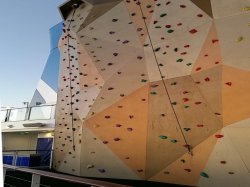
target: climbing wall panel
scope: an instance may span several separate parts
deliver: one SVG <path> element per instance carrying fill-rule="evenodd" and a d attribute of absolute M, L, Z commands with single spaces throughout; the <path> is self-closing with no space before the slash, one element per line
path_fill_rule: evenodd
<path fill-rule="evenodd" d="M 222 63 L 222 61 L 220 53 L 219 42 L 215 26 L 214 27 L 214 23 L 211 27 L 206 40 L 204 43 L 200 53 L 193 67 L 192 73 L 194 73 L 208 69 L 217 66 Z"/>
<path fill-rule="evenodd" d="M 82 143 L 81 166 L 81 175 L 83 176 L 87 176 L 91 177 L 93 176 L 103 178 L 103 177 L 112 178 L 124 178 L 139 179 L 137 175 L 125 164 L 104 144 L 103 145 L 103 141 L 96 137 L 97 136 L 90 131 L 87 127 L 83 127 L 83 139 Z M 111 170 L 107 168 L 112 168 L 112 170 Z"/>
<path fill-rule="evenodd" d="M 81 36 L 87 36 L 93 38 L 101 39 L 112 43 L 124 43 L 131 46 L 137 47 L 141 47 L 141 43 L 136 30 L 133 24 L 132 23 L 131 18 L 127 10 L 127 8 L 125 2 L 121 2 L 103 15 L 95 20 L 96 21 L 92 23 L 87 26 L 83 29 L 77 32 Z"/>
<path fill-rule="evenodd" d="M 249 140 L 250 98 L 249 94 L 250 90 L 249 41 L 249 0 L 219 0 L 177 0 L 173 1 L 159 0 L 83 0 L 80 6 L 66 7 L 64 26 L 59 45 L 61 60 L 56 118 L 54 168 L 58 171 L 88 177 L 92 177 L 145 180 L 196 186 L 249 186 Z"/>
<path fill-rule="evenodd" d="M 144 19 L 141 19 L 142 15 L 140 11 L 141 11 L 137 1 L 126 1 L 126 5 L 130 14 L 131 18 L 132 21 L 135 27 L 136 27 L 137 33 L 140 39 L 142 44 L 144 44 L 147 37 L 148 36 L 147 29 L 146 25 L 149 25 L 151 21 L 152 16 L 154 12 L 154 9 L 156 2 L 155 0 L 147 0 L 149 1 L 144 1 L 140 2 L 141 4 L 141 8 L 144 14 Z"/>
<path fill-rule="evenodd" d="M 249 71 L 245 71 L 227 66 L 224 66 L 223 69 L 223 120 L 224 126 L 230 125 L 231 124 L 237 121 L 239 121 L 250 117 L 250 109 L 249 105 L 250 101 L 250 83 L 249 85 L 250 77 L 250 73 Z M 231 110 L 235 108 L 238 108 L 235 110 Z"/>
<path fill-rule="evenodd" d="M 178 126 L 178 122 L 175 116 L 174 111 L 168 98 L 163 84 L 160 80 L 159 82 L 150 83 L 149 100 L 149 113 L 150 115 L 148 123 L 147 145 L 146 170 L 146 177 L 147 179 L 151 177 L 160 171 L 168 165 L 184 154 L 188 150 L 183 146 L 186 144 L 183 138 L 182 133 L 182 129 Z"/>
<path fill-rule="evenodd" d="M 148 80 L 146 66 L 145 68 L 145 63 L 143 59 L 136 60 L 131 62 L 126 65 L 117 71 L 115 73 L 110 79 L 106 81 L 101 91 L 92 107 L 88 116 L 89 117 L 90 117 L 110 106 L 119 100 L 145 85 L 145 83 L 146 85 Z"/>
<path fill-rule="evenodd" d="M 140 177 L 144 178 L 145 165 L 146 151 L 146 134 L 147 126 L 148 104 L 147 105 L 148 97 L 148 87 L 147 85 L 127 96 L 123 99 L 117 102 L 113 105 L 91 118 L 86 121 L 86 125 L 97 137 L 101 139 L 103 143 L 108 147 L 129 167 Z"/>
<path fill-rule="evenodd" d="M 211 2 L 213 13 L 214 17 L 216 18 L 220 18 L 232 16 L 242 14 L 247 13 L 248 10 L 249 12 L 250 2 L 249 0 L 219 0 L 221 1 L 215 0 L 210 0 Z"/>
<path fill-rule="evenodd" d="M 217 30 L 219 38 L 222 58 L 223 60 L 223 64 L 244 70 L 246 70 L 250 71 L 250 65 L 249 61 L 250 55 L 247 49 L 249 49 L 250 48 L 249 37 L 249 29 L 250 31 L 249 20 L 250 14 L 248 11 L 248 13 L 235 16 L 227 17 L 221 19 L 215 20 Z"/>
<path fill-rule="evenodd" d="M 221 134 L 224 137 L 219 138 L 210 156 L 206 166 L 204 170 L 207 173 L 208 177 L 204 177 L 200 178 L 198 185 L 206 187 L 209 186 L 219 187 L 224 186 L 234 187 L 237 186 L 249 186 L 250 182 L 249 177 L 249 171 L 241 157 L 236 147 L 235 147 L 229 134 L 227 128 L 222 130 Z M 240 134 L 237 135 L 240 136 Z"/>
<path fill-rule="evenodd" d="M 210 155 L 217 141 L 217 138 L 215 138 L 214 134 L 208 138 L 204 141 L 195 147 L 192 151 L 192 153 L 187 153 L 183 155 L 177 159 L 172 163 L 150 179 L 150 180 L 154 181 L 158 181 L 168 183 L 182 184 L 185 185 L 196 186 L 198 181 L 200 178 L 200 174 L 203 170 L 204 169 Z M 216 133 L 217 134 L 220 132 Z"/>

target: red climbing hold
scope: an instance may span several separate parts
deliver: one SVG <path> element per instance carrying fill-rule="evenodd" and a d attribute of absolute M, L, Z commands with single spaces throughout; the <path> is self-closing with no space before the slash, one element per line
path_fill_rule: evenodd
<path fill-rule="evenodd" d="M 207 76 L 204 80 L 207 82 L 211 81 L 210 80 L 209 76 L 208 78 Z"/>
<path fill-rule="evenodd" d="M 202 124 L 198 124 L 197 127 L 204 127 L 204 125 Z"/>
<path fill-rule="evenodd" d="M 190 93 L 187 91 L 183 91 L 183 95 L 184 94 Z"/>
<path fill-rule="evenodd" d="M 195 71 L 197 71 L 201 70 L 201 67 L 198 67 L 198 69 L 197 67 Z"/>
<path fill-rule="evenodd" d="M 187 98 L 183 98 L 183 102 L 188 102 L 190 100 Z"/>
<path fill-rule="evenodd" d="M 232 82 L 226 82 L 225 84 L 229 86 L 232 86 Z"/>
<path fill-rule="evenodd" d="M 190 172 L 191 172 L 191 169 L 184 169 L 185 171 Z"/>
<path fill-rule="evenodd" d="M 218 39 L 213 39 L 212 42 L 213 44 L 219 41 Z"/>
<path fill-rule="evenodd" d="M 226 161 L 220 161 L 221 164 L 226 164 Z"/>
<path fill-rule="evenodd" d="M 193 34 L 199 31 L 195 30 L 197 29 L 193 29 L 189 31 L 192 35 Z"/>
<path fill-rule="evenodd" d="M 216 134 L 215 136 L 216 138 L 220 138 L 224 137 L 224 135 Z"/>
<path fill-rule="evenodd" d="M 198 105 L 202 103 L 203 102 L 197 101 L 199 102 L 195 102 L 196 105 Z"/>

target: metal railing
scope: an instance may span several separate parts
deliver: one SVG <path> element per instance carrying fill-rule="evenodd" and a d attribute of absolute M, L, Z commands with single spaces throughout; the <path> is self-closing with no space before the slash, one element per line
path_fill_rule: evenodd
<path fill-rule="evenodd" d="M 41 184 L 41 177 L 48 177 L 48 178 L 60 180 L 69 182 L 77 184 L 82 184 L 83 186 L 96 187 L 129 187 L 129 186 L 103 181 L 91 179 L 84 178 L 73 176 L 62 174 L 45 171 L 38 170 L 13 166 L 3 164 L 3 180 L 5 181 L 5 177 L 8 176 L 8 177 L 17 179 L 21 181 L 29 182 L 30 183 L 30 187 L 37 187 L 41 186 L 52 187 L 44 184 Z M 16 177 L 10 176 L 11 175 L 6 175 L 6 171 L 9 170 L 14 171 L 18 171 L 32 174 L 32 179 L 31 181 Z M 5 186 L 11 186 L 15 187 L 16 186 L 8 184 L 5 182 Z"/>
<path fill-rule="evenodd" d="M 33 168 L 50 168 L 51 170 L 52 162 L 53 150 L 3 150 L 3 164 L 9 165 L 26 167 Z"/>
<path fill-rule="evenodd" d="M 54 104 L 52 105 L 42 105 L 29 107 L 17 108 L 5 109 L 0 111 L 0 119 L 2 123 L 7 122 L 13 122 L 30 120 L 45 120 L 54 119 L 55 107 L 56 105 Z"/>

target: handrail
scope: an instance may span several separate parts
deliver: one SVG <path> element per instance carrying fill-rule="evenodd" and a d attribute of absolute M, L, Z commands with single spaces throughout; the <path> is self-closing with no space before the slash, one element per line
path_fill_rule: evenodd
<path fill-rule="evenodd" d="M 84 178 L 73 176 L 62 174 L 50 172 L 38 170 L 25 168 L 18 167 L 4 164 L 3 165 L 4 168 L 27 173 L 32 173 L 30 174 L 37 175 L 52 178 L 74 183 L 80 184 L 89 185 L 93 187 L 131 187 L 125 185 L 117 184 L 104 181 L 102 181 L 91 179 Z"/>
<path fill-rule="evenodd" d="M 52 111 L 54 110 L 53 107 L 55 108 L 56 106 L 56 104 L 46 104 L 42 105 L 32 106 L 26 107 L 14 108 L 1 110 L 1 112 L 6 112 L 3 117 L 2 122 L 12 122 L 27 121 L 44 120 L 54 119 L 55 118 L 51 115 L 55 112 Z M 32 109 L 42 108 L 44 107 L 50 107 L 50 117 L 45 119 L 42 117 L 37 119 L 31 116 L 32 112 L 34 112 L 34 110 Z M 11 120 L 10 117 L 12 116 L 10 116 L 13 111 L 18 111 L 22 110 L 26 110 L 21 112 L 25 112 L 25 113 L 22 119 L 16 120 Z"/>
<path fill-rule="evenodd" d="M 4 150 L 1 152 L 23 152 L 36 151 L 55 151 L 52 149 L 50 150 Z"/>

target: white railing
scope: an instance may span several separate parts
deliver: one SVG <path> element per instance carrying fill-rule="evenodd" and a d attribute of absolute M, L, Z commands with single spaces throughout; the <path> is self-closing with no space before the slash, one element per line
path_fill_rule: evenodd
<path fill-rule="evenodd" d="M 34 120 L 43 120 L 54 119 L 55 105 L 40 105 L 42 106 L 38 106 L 19 108 L 5 109 L 0 111 L 0 119 L 2 123 L 9 122 L 27 121 Z"/>

